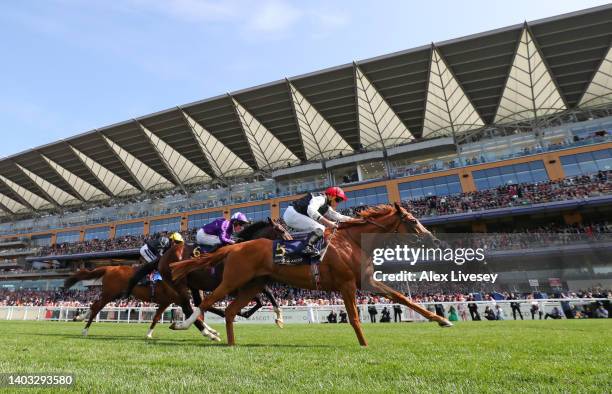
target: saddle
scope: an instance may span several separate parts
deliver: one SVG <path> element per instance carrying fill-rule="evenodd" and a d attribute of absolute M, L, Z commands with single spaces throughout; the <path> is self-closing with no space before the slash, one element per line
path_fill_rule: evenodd
<path fill-rule="evenodd" d="M 324 253 L 320 253 L 316 256 L 308 256 L 303 254 L 302 251 L 306 246 L 309 233 L 292 233 L 294 240 L 277 240 L 273 241 L 273 263 L 281 265 L 308 265 L 320 263 L 321 258 Z M 319 252 L 324 251 L 326 244 L 326 240 L 322 239 L 314 246 Z"/>
<path fill-rule="evenodd" d="M 194 243 L 195 246 L 192 251 L 191 256 L 193 258 L 197 258 L 204 254 L 211 253 L 223 246 L 224 245 L 219 244 L 215 245 L 195 244 Z M 208 268 L 210 275 L 214 275 L 217 271 L 217 269 L 213 266 Z"/>

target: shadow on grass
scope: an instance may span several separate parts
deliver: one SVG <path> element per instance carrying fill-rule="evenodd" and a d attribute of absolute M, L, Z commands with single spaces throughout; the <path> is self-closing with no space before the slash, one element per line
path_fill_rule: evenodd
<path fill-rule="evenodd" d="M 30 334 L 23 334 L 23 336 L 30 336 L 53 337 L 76 340 L 108 342 L 113 341 L 127 341 L 142 342 L 156 346 L 170 346 L 174 347 L 179 346 L 207 346 L 216 347 L 221 346 L 231 348 L 224 342 L 215 342 L 204 339 L 197 338 L 173 339 L 162 338 L 147 339 L 143 336 L 118 336 L 89 334 L 89 336 L 85 337 L 79 334 L 39 333 L 34 333 Z M 300 345 L 302 344 L 283 344 L 275 343 L 271 344 L 259 343 L 250 343 L 240 344 L 235 345 L 236 348 L 302 348 L 306 349 L 319 348 L 332 348 L 332 346 L 320 344 Z"/>

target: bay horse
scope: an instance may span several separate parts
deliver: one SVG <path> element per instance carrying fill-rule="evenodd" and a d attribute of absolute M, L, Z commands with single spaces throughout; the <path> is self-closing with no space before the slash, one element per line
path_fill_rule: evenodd
<path fill-rule="evenodd" d="M 162 277 L 177 293 L 179 297 L 178 304 L 187 318 L 193 315 L 193 310 L 190 303 L 189 291 L 191 292 L 195 305 L 199 305 L 202 301 L 199 290 L 208 291 L 213 291 L 221 282 L 223 275 L 223 267 L 219 267 L 209 270 L 199 270 L 176 280 L 172 278 L 170 265 L 181 260 L 192 259 L 196 245 L 188 245 L 182 243 L 172 246 L 159 260 L 158 269 Z M 283 226 L 268 218 L 268 220 L 253 223 L 237 234 L 238 241 L 237 245 L 257 239 L 266 239 L 271 240 L 280 239 L 291 240 L 291 236 Z M 245 313 L 236 312 L 238 315 L 247 318 L 257 311 L 263 304 L 257 295 L 263 292 L 271 302 L 276 315 L 275 322 L 281 329 L 284 325 L 280 307 L 273 295 L 266 286 L 267 278 L 257 278 L 250 287 L 258 289 L 254 292 L 250 292 L 250 296 L 245 305 L 253 299 L 257 304 Z M 202 335 L 214 340 L 220 340 L 218 332 L 209 326 L 202 320 L 196 318 L 195 325 Z M 205 309 L 219 315 L 218 310 L 211 305 Z M 169 328 L 176 329 L 178 323 L 172 323 Z M 222 246 L 219 251 L 232 245 Z M 225 313 L 221 311 L 221 316 L 225 318 Z"/>
<path fill-rule="evenodd" d="M 227 339 L 230 346 L 235 344 L 233 325 L 235 315 L 250 299 L 258 289 L 257 285 L 248 284 L 256 277 L 267 276 L 276 281 L 283 282 L 295 287 L 340 292 L 342 296 L 352 326 L 361 346 L 367 346 L 358 315 L 356 300 L 357 289 L 362 285 L 368 285 L 373 291 L 414 310 L 428 319 L 435 321 L 442 327 L 453 326 L 448 320 L 431 312 L 407 298 L 401 293 L 384 284 L 373 279 L 373 265 L 370 257 L 362 272 L 362 252 L 361 235 L 369 233 L 377 234 L 392 233 L 414 233 L 425 245 L 438 247 L 441 242 L 404 208 L 396 203 L 392 205 L 382 205 L 361 211 L 354 220 L 340 224 L 338 230 L 330 237 L 327 251 L 319 267 L 318 281 L 313 273 L 310 265 L 277 265 L 273 263 L 272 240 L 261 239 L 228 246 L 202 258 L 172 264 L 173 277 L 177 280 L 198 269 L 211 267 L 223 261 L 225 266 L 222 283 L 209 295 L 205 298 L 188 320 L 177 324 L 179 329 L 186 329 L 208 308 L 231 292 L 243 288 L 238 296 L 225 310 Z"/>
<path fill-rule="evenodd" d="M 93 321 L 100 311 L 110 302 L 122 296 L 128 285 L 129 280 L 138 268 L 129 266 L 103 266 L 92 270 L 82 269 L 73 274 L 64 281 L 64 289 L 68 289 L 83 280 L 94 279 L 102 279 L 102 290 L 98 299 L 91 304 L 88 322 L 82 332 L 84 336 L 88 336 L 88 331 Z M 136 285 L 133 290 L 132 295 L 136 298 L 145 302 L 149 302 L 158 304 L 158 306 L 146 336 L 147 339 L 151 339 L 155 327 L 164 312 L 170 304 L 178 302 L 178 294 L 169 286 L 164 281 L 160 281 L 155 284 L 155 289 L 153 293 L 151 286 Z"/>

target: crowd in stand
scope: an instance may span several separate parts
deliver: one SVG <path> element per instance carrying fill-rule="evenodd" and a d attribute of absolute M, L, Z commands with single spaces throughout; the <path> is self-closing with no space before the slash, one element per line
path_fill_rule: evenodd
<path fill-rule="evenodd" d="M 417 217 L 436 216 L 472 212 L 500 208 L 517 207 L 527 205 L 585 198 L 597 196 L 608 195 L 612 193 L 612 183 L 610 179 L 612 170 L 591 175 L 587 175 L 555 181 L 530 184 L 504 185 L 493 189 L 463 193 L 451 196 L 432 196 L 410 201 L 404 201 L 404 205 Z"/>
<path fill-rule="evenodd" d="M 79 307 L 84 306 L 88 306 L 99 297 L 99 289 L 83 290 L 52 290 L 48 291 L 38 290 L 19 290 L 13 291 L 6 289 L 0 289 L 0 306 L 75 306 Z"/>
<path fill-rule="evenodd" d="M 407 201 L 402 201 L 403 206 L 413 213 L 417 218 L 474 212 L 491 209 L 517 207 L 528 205 L 587 198 L 612 194 L 612 171 L 601 171 L 591 175 L 585 175 L 559 180 L 528 184 L 501 185 L 496 188 L 447 196 L 429 196 Z M 367 206 L 357 206 L 340 210 L 344 215 L 354 215 Z"/>
<path fill-rule="evenodd" d="M 115 250 L 140 248 L 147 238 L 142 235 L 139 236 L 126 236 L 110 239 L 95 239 L 82 242 L 66 243 L 57 244 L 40 248 L 38 255 L 44 256 L 53 255 L 62 255 L 95 252 L 99 252 Z"/>
<path fill-rule="evenodd" d="M 608 171 L 595 174 L 534 184 L 524 184 L 501 186 L 494 189 L 459 194 L 452 196 L 433 196 L 410 201 L 403 201 L 404 206 L 419 218 L 431 216 L 465 213 L 489 209 L 502 208 L 557 201 L 585 198 L 612 194 L 612 183 L 610 179 L 612 171 Z M 124 236 L 118 238 L 102 240 L 95 240 L 73 243 L 58 244 L 41 248 L 38 254 L 43 256 L 105 251 L 136 248 L 142 245 L 145 240 L 145 236 Z M 523 229 L 514 232 L 584 234 L 591 235 L 609 232 L 609 226 L 605 223 L 598 223 L 587 226 L 569 226 L 559 227 L 554 225 L 532 229 Z M 507 235 L 494 244 L 499 246 L 514 244 L 523 245 L 523 241 L 517 241 L 516 236 Z M 359 206 L 343 210 L 342 214 L 355 215 L 365 206 Z M 193 230 L 182 233 L 189 241 L 193 239 Z M 525 242 L 539 239 L 535 238 L 524 238 Z M 551 240 L 547 238 L 540 241 L 545 242 Z"/>
<path fill-rule="evenodd" d="M 519 249 L 523 250 L 536 247 L 549 247 L 563 245 L 580 242 L 589 242 L 594 240 L 601 241 L 612 241 L 612 228 L 606 221 L 582 224 L 564 225 L 564 226 L 553 224 L 545 226 L 539 226 L 535 228 L 520 228 L 514 229 L 512 233 L 476 234 L 469 238 L 470 246 L 475 247 L 485 247 L 491 250 L 514 250 Z"/>
<path fill-rule="evenodd" d="M 134 249 L 140 248 L 148 239 L 160 236 L 160 233 L 155 233 L 147 237 L 143 235 L 136 236 L 132 235 L 121 236 L 117 238 L 100 240 L 96 239 L 81 242 L 65 243 L 42 247 L 38 250 L 37 255 L 42 256 L 54 256 L 84 253 Z M 188 242 L 193 242 L 195 239 L 195 233 L 196 229 L 189 230 L 180 232 L 184 239 Z"/>
<path fill-rule="evenodd" d="M 446 240 L 455 246 L 486 247 L 491 250 L 524 249 L 530 247 L 558 245 L 594 240 L 612 240 L 612 226 L 606 221 L 579 224 L 563 225 L 555 224 L 526 228 L 514 228 L 513 232 L 503 233 L 473 234 L 475 235 L 462 234 L 454 239 Z M 38 255 L 45 256 L 62 255 L 138 248 L 148 239 L 143 236 L 126 236 L 118 239 L 106 240 L 96 240 L 42 247 Z M 195 230 L 180 232 L 188 242 L 193 242 Z M 160 234 L 154 234 L 154 238 Z"/>
<path fill-rule="evenodd" d="M 543 318 L 540 302 L 537 300 L 543 297 L 540 293 L 521 293 L 497 292 L 483 293 L 453 292 L 450 287 L 438 284 L 449 288 L 447 292 L 436 291 L 433 286 L 429 292 L 406 293 L 414 302 L 425 304 L 427 309 L 437 314 L 444 316 L 451 314 L 455 311 L 457 319 L 468 320 L 468 309 L 472 320 L 501 320 L 510 317 L 498 315 L 504 311 L 496 310 L 496 301 L 509 300 L 527 300 L 531 307 L 533 317 Z M 61 290 L 45 291 L 23 290 L 12 291 L 0 289 L 0 306 L 35 306 L 58 307 L 88 307 L 99 297 L 99 288 L 93 288 L 88 290 Z M 327 306 L 331 305 L 336 306 L 344 304 L 342 297 L 338 293 L 293 288 L 279 284 L 268 286 L 281 306 L 305 306 L 314 305 Z M 572 306 L 564 304 L 564 299 L 582 299 L 600 298 L 612 300 L 612 291 L 600 289 L 591 289 L 547 295 L 548 298 L 555 298 L 559 299 L 567 317 Z M 360 291 L 357 296 L 357 301 L 359 305 L 394 304 L 388 299 L 381 296 L 376 296 Z M 108 307 L 154 307 L 155 305 L 130 298 L 117 300 L 108 304 Z M 483 309 L 483 305 L 478 306 L 474 301 L 484 301 L 491 304 Z M 230 300 L 224 300 L 215 305 L 219 307 L 226 307 Z M 263 298 L 264 305 L 270 306 L 269 301 Z M 610 301 L 605 301 L 606 308 L 610 308 Z M 513 305 L 514 318 L 516 319 L 516 311 Z M 450 306 L 442 303 L 457 303 Z M 519 309 L 518 314 L 523 318 Z M 483 313 L 482 318 L 478 311 Z"/>

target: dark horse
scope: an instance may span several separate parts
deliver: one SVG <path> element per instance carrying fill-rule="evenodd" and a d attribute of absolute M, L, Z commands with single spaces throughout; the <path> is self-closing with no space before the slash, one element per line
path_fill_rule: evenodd
<path fill-rule="evenodd" d="M 129 266 L 103 266 L 92 270 L 82 269 L 73 274 L 65 280 L 64 288 L 68 289 L 77 283 L 83 280 L 94 279 L 101 279 L 102 285 L 102 290 L 98 299 L 92 303 L 87 324 L 83 330 L 83 335 L 87 336 L 89 328 L 96 316 L 109 302 L 122 296 L 123 292 L 127 289 L 129 280 L 138 268 Z M 162 281 L 155 283 L 155 287 L 139 285 L 135 286 L 131 294 L 136 298 L 146 302 L 158 303 L 158 307 L 153 318 L 146 337 L 151 340 L 153 332 L 155 326 L 161 317 L 163 313 L 170 304 L 178 302 L 178 295 L 166 282 Z"/>
<path fill-rule="evenodd" d="M 191 291 L 195 305 L 199 305 L 202 301 L 199 290 L 208 291 L 213 291 L 221 281 L 223 276 L 223 269 L 221 265 L 211 270 L 203 270 L 195 271 L 178 281 L 173 281 L 169 264 L 193 258 L 195 245 L 179 244 L 174 246 L 161 257 L 158 265 L 158 269 L 164 280 L 178 293 L 180 307 L 187 318 L 194 312 L 190 302 L 189 292 Z M 251 224 L 237 235 L 239 242 L 263 238 L 272 240 L 277 239 L 292 239 L 290 234 L 281 225 L 269 219 L 266 221 L 262 221 Z M 260 292 L 264 292 L 273 305 L 276 316 L 275 322 L 279 327 L 283 326 L 281 310 L 276 300 L 270 291 L 265 287 L 266 278 L 254 280 L 259 284 Z M 217 331 L 208 326 L 202 320 L 196 320 L 195 325 L 202 334 L 213 340 L 219 340 Z M 246 312 L 238 315 L 247 318 L 257 311 L 262 305 L 260 298 L 257 296 L 253 298 L 257 304 Z M 225 318 L 225 311 L 212 307 L 206 310 Z M 174 329 L 174 324 L 169 327 Z"/>

